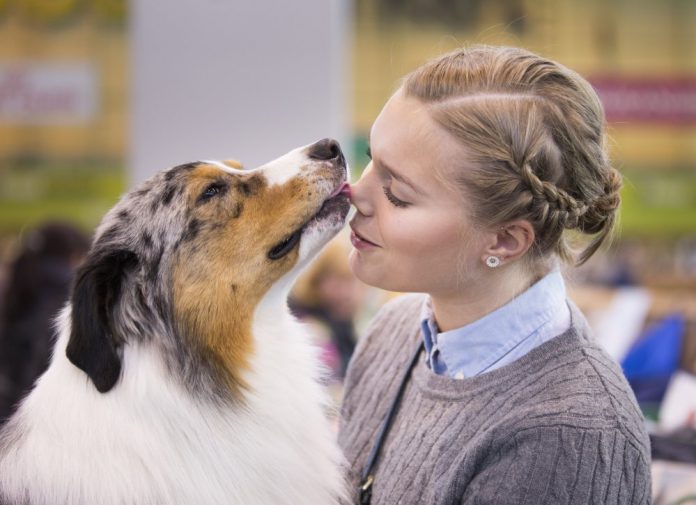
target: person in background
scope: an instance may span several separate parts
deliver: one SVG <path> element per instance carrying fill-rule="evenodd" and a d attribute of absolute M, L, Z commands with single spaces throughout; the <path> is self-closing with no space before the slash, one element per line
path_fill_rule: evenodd
<path fill-rule="evenodd" d="M 603 110 L 595 91 L 580 75 L 557 63 L 518 48 L 475 46 L 445 54 L 408 74 L 372 125 L 370 138 L 371 162 L 351 191 L 356 213 L 351 221 L 353 250 L 350 255 L 351 270 L 366 284 L 408 294 L 385 305 L 358 343 L 347 374 L 339 424 L 339 442 L 344 451 L 355 503 L 442 505 L 650 503 L 650 445 L 641 412 L 619 366 L 594 341 L 583 314 L 567 299 L 559 261 L 582 265 L 605 241 L 612 231 L 620 198 L 621 176 L 607 160 Z M 582 250 L 571 248 L 565 231 L 592 237 Z"/>
<path fill-rule="evenodd" d="M 6 238 L 0 238 L 0 307 L 2 307 L 4 303 L 5 290 L 7 275 L 9 252 L 9 240 Z"/>
<path fill-rule="evenodd" d="M 315 341 L 322 351 L 322 360 L 331 373 L 330 382 L 339 382 L 343 379 L 347 365 L 355 346 L 355 317 L 359 309 L 363 292 L 361 283 L 353 276 L 348 265 L 347 257 L 350 248 L 345 237 L 341 235 L 329 243 L 319 256 L 299 278 L 290 295 L 289 304 L 292 311 L 297 317 L 308 325 Z"/>
<path fill-rule="evenodd" d="M 0 424 L 10 417 L 17 404 L 32 387 L 35 381 L 45 370 L 49 362 L 54 333 L 53 320 L 66 301 L 74 273 L 88 250 L 90 243 L 89 237 L 71 224 L 62 222 L 47 222 L 26 235 L 15 258 L 9 265 L 0 316 Z"/>

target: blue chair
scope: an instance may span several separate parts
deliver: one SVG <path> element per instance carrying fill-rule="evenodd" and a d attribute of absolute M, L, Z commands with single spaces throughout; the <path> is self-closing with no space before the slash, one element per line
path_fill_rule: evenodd
<path fill-rule="evenodd" d="M 674 314 L 664 318 L 645 330 L 631 348 L 621 364 L 624 373 L 635 393 L 640 404 L 658 404 L 662 401 L 672 374 L 678 369 L 686 323 L 684 317 L 678 314 Z"/>

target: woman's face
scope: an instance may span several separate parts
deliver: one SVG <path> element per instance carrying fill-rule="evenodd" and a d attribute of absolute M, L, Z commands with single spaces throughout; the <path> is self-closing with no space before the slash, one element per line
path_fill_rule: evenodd
<path fill-rule="evenodd" d="M 351 222 L 353 250 L 350 255 L 350 265 L 356 276 L 365 283 L 391 291 L 416 292 L 445 295 L 456 292 L 481 275 L 483 251 L 483 233 L 476 230 L 468 214 L 465 198 L 455 182 L 447 182 L 447 175 L 466 168 L 465 150 L 456 140 L 433 120 L 423 104 L 414 98 L 405 97 L 400 90 L 387 103 L 373 125 L 370 135 L 371 160 L 359 181 L 352 186 L 352 201 L 358 211 Z"/>

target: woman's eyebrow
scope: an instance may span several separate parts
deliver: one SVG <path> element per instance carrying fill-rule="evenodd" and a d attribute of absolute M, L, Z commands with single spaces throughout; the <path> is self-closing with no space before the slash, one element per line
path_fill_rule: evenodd
<path fill-rule="evenodd" d="M 405 176 L 400 174 L 393 169 L 382 161 L 378 160 L 376 164 L 379 171 L 386 171 L 389 176 L 406 185 L 410 187 L 414 191 L 418 194 L 423 195 L 423 191 L 419 189 L 419 186 L 414 182 L 409 179 Z M 368 154 L 372 160 L 371 150 L 368 142 Z M 368 136 L 368 141 L 369 143 L 369 134 Z"/>
<path fill-rule="evenodd" d="M 416 183 L 412 181 L 405 176 L 395 171 L 390 167 L 383 162 L 379 161 L 378 165 L 393 178 L 402 183 L 408 186 L 415 192 L 419 194 L 423 194 L 423 192 Z"/>

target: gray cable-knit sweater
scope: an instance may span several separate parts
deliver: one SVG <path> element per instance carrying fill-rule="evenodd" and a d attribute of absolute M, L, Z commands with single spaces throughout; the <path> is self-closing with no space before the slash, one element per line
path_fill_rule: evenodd
<path fill-rule="evenodd" d="M 372 504 L 530 504 L 649 504 L 651 499 L 650 458 L 649 440 L 633 394 L 616 363 L 593 341 L 582 313 L 571 303 L 571 328 L 509 365 L 481 375 L 461 380 L 435 375 L 421 358 L 415 366 L 376 465 Z M 359 476 L 409 360 L 421 338 L 419 317 L 424 295 L 406 295 L 384 306 L 359 344 L 349 368 L 341 413 L 339 441 L 349 464 L 348 474 L 356 503 Z"/>

